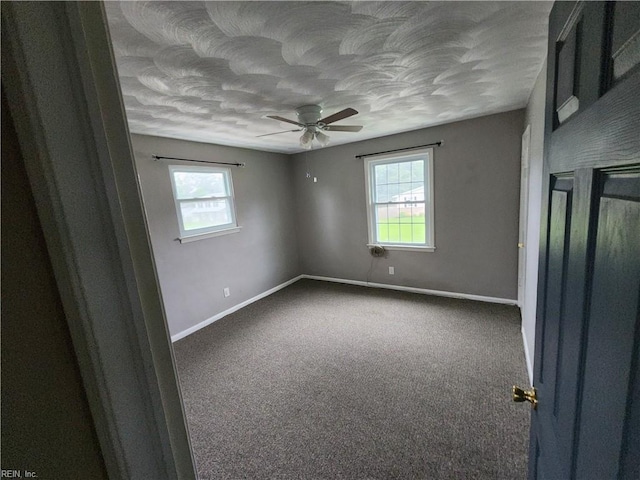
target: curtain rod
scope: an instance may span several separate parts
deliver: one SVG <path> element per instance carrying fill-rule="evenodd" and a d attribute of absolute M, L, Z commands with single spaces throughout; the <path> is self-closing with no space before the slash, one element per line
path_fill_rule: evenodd
<path fill-rule="evenodd" d="M 152 158 L 157 161 L 162 159 L 171 160 L 185 161 L 192 162 L 212 164 L 227 165 L 241 167 L 245 167 L 245 163 L 231 163 L 215 161 L 197 160 L 180 158 L 160 156 L 152 154 Z"/>
<path fill-rule="evenodd" d="M 379 152 L 365 154 L 357 155 L 356 154 L 355 158 L 361 158 L 388 153 L 417 149 L 425 147 L 434 146 L 442 146 L 444 142 L 442 141 L 432 143 L 423 145 L 390 150 Z"/>

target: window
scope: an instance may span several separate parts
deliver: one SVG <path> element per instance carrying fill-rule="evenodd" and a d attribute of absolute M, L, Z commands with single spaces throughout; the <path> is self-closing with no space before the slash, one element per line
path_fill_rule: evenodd
<path fill-rule="evenodd" d="M 222 167 L 180 166 L 171 165 L 169 167 L 176 209 L 180 231 L 180 241 L 188 241 L 196 237 L 200 238 L 235 232 L 239 229 L 236 221 L 233 191 L 230 169 Z"/>
<path fill-rule="evenodd" d="M 365 161 L 365 169 L 369 234 L 369 244 L 377 244 L 393 249 L 413 249 L 433 251 L 435 247 L 434 243 L 433 182 L 433 149 L 429 148 L 408 153 L 379 156 Z"/>

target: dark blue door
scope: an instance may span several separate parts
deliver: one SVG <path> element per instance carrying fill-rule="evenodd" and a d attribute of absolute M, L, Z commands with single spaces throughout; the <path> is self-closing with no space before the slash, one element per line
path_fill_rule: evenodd
<path fill-rule="evenodd" d="M 538 405 L 532 414 L 529 479 L 640 479 L 640 81 L 640 2 L 556 2 L 550 18 L 545 139 L 545 177 L 534 376 Z"/>

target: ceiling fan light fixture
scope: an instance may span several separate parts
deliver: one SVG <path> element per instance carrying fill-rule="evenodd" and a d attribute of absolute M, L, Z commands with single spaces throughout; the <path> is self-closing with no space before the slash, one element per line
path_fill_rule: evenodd
<path fill-rule="evenodd" d="M 324 147 L 328 145 L 330 141 L 330 137 L 323 133 L 324 132 L 317 131 L 315 135 L 316 140 L 320 143 L 320 145 Z"/>
<path fill-rule="evenodd" d="M 359 125 L 331 125 L 334 123 L 359 113 L 354 109 L 349 107 L 324 118 L 320 118 L 322 114 L 322 108 L 318 105 L 304 105 L 296 109 L 296 113 L 298 117 L 298 121 L 291 120 L 277 115 L 267 115 L 268 118 L 282 122 L 293 124 L 301 128 L 297 130 L 291 130 L 260 135 L 257 137 L 263 137 L 283 133 L 298 131 L 304 131 L 299 140 L 301 148 L 312 149 L 314 138 L 323 147 L 327 146 L 330 142 L 330 137 L 324 133 L 324 131 L 359 132 L 363 127 Z"/>
<path fill-rule="evenodd" d="M 305 131 L 300 138 L 300 144 L 302 148 L 309 149 L 311 148 L 314 135 L 310 130 L 306 129 Z"/>

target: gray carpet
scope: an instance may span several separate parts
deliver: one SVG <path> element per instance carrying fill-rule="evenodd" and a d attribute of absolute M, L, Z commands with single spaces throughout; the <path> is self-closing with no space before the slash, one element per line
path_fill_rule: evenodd
<path fill-rule="evenodd" d="M 510 385 L 527 385 L 518 309 L 514 307 L 307 280 L 302 280 L 201 330 L 174 344 L 199 479 L 513 479 L 526 477 L 529 406 L 510 402 Z"/>

